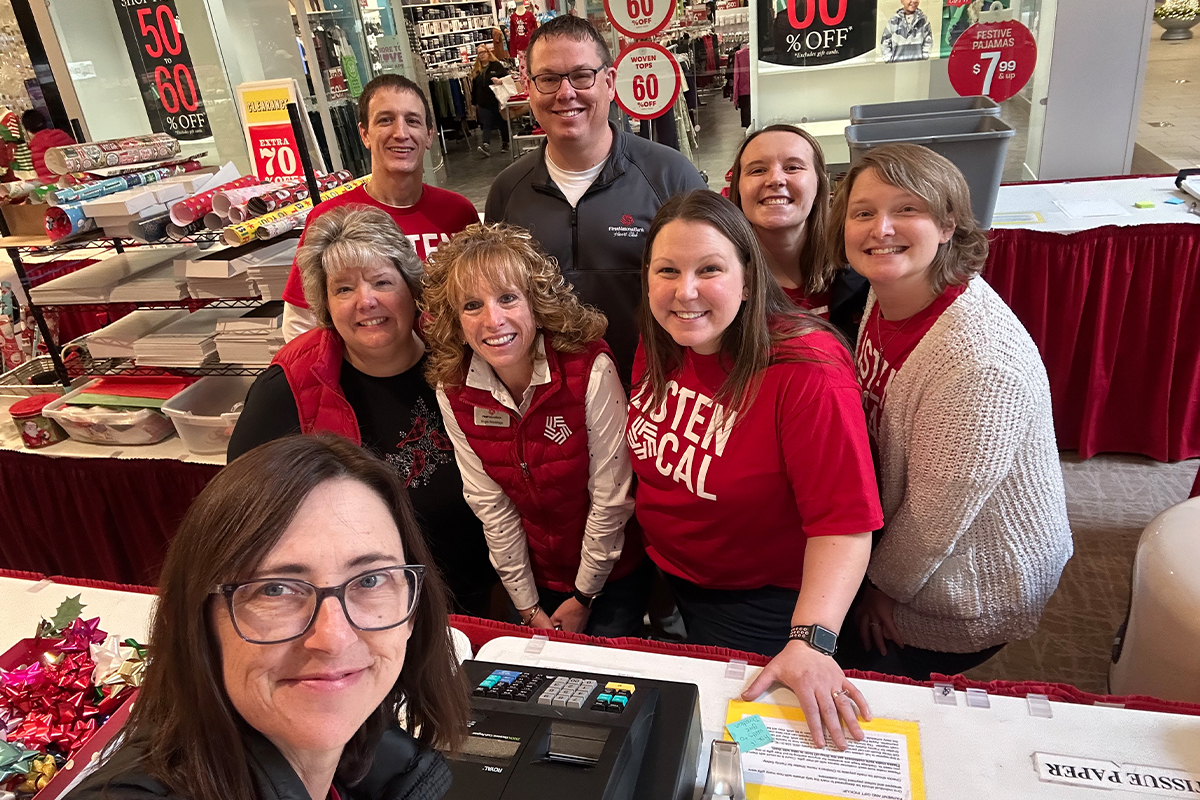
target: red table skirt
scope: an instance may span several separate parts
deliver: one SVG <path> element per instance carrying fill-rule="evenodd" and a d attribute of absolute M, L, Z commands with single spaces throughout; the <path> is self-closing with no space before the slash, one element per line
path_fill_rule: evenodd
<path fill-rule="evenodd" d="M 221 468 L 216 466 L 165 460 L 63 458 L 0 450 L 0 531 L 0 568 L 136 584 L 155 583 L 168 544 L 192 500 Z"/>
<path fill-rule="evenodd" d="M 1105 227 L 1066 235 L 1017 229 L 991 231 L 991 252 L 984 276 L 1023 322 L 1041 352 L 1049 376 L 1059 448 L 1077 450 L 1083 459 L 1102 452 L 1140 453 L 1165 462 L 1200 456 L 1200 224 L 1158 224 L 1126 227 Z"/>

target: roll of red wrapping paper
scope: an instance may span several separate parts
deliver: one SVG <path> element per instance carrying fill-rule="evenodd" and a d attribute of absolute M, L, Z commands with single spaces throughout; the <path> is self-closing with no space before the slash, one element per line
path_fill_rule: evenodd
<path fill-rule="evenodd" d="M 212 200 L 215 193 L 260 184 L 260 180 L 252 176 L 246 176 L 178 202 L 170 207 L 171 218 L 174 224 L 181 226 L 185 226 L 196 220 L 201 219 L 212 210 Z"/>
<path fill-rule="evenodd" d="M 258 228 L 266 224 L 292 215 L 298 212 L 312 207 L 311 200 L 306 199 L 300 202 L 290 205 L 268 214 L 241 223 L 228 226 L 223 235 L 223 241 L 232 246 L 244 244 L 255 238 Z M 323 195 L 325 199 L 336 197 L 365 183 L 369 180 L 370 174 L 331 189 L 328 193 Z"/>
<path fill-rule="evenodd" d="M 72 235 L 95 229 L 96 225 L 95 220 L 87 216 L 79 204 L 68 204 L 59 206 L 52 206 L 47 209 L 45 217 L 45 229 L 48 236 L 53 242 Z"/>
<path fill-rule="evenodd" d="M 212 209 L 218 213 L 230 217 L 230 211 L 232 207 L 244 204 L 253 198 L 273 191 L 277 188 L 277 184 L 270 183 L 225 191 L 219 191 L 213 196 Z"/>
<path fill-rule="evenodd" d="M 258 216 L 276 211 L 287 206 L 305 200 L 310 196 L 306 184 L 296 183 L 284 185 L 268 193 L 252 198 L 248 204 L 248 211 L 253 215 Z"/>
<path fill-rule="evenodd" d="M 228 214 L 228 218 L 231 223 L 239 223 L 247 221 L 255 216 L 248 211 L 248 201 L 244 203 L 230 207 Z"/>
<path fill-rule="evenodd" d="M 262 224 L 257 230 L 255 236 L 260 240 L 269 240 L 280 236 L 298 227 L 302 227 L 311 211 L 311 207 L 280 219 Z"/>
<path fill-rule="evenodd" d="M 50 148 L 45 152 L 45 163 L 48 169 L 57 174 L 159 161 L 177 155 L 180 151 L 180 143 L 173 137 L 164 133 L 153 134 Z"/>

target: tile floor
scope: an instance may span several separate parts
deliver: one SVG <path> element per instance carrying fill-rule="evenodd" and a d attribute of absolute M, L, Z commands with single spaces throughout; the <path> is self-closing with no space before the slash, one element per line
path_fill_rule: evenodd
<path fill-rule="evenodd" d="M 1200 166 L 1200 34 L 1184 41 L 1163 41 L 1159 38 L 1163 31 L 1157 24 L 1152 28 L 1147 68 L 1137 131 L 1137 143 L 1175 169 Z M 1170 127 L 1155 127 L 1150 123 L 1170 122 Z"/>

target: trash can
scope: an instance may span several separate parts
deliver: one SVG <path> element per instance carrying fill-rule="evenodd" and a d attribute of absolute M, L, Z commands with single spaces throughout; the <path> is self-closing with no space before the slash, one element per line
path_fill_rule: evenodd
<path fill-rule="evenodd" d="M 1000 116 L 1000 105 L 987 96 L 972 96 L 897 102 L 851 106 L 850 120 L 852 124 L 898 121 L 927 118 L 931 116 L 950 117 Z"/>
<path fill-rule="evenodd" d="M 902 142 L 925 146 L 947 158 L 963 172 L 970 190 L 973 211 L 980 226 L 985 229 L 990 227 L 1009 142 L 1016 130 L 998 118 L 990 116 L 964 116 L 959 117 L 934 117 L 893 122 L 874 122 L 847 126 L 845 134 L 850 149 L 851 166 L 870 150 L 882 145 Z"/>

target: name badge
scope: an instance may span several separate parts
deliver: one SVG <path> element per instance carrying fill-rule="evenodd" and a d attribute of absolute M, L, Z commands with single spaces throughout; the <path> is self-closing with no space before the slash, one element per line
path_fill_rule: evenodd
<path fill-rule="evenodd" d="M 474 421 L 477 426 L 508 428 L 511 424 L 511 418 L 508 414 L 503 412 L 479 407 L 474 407 Z"/>

